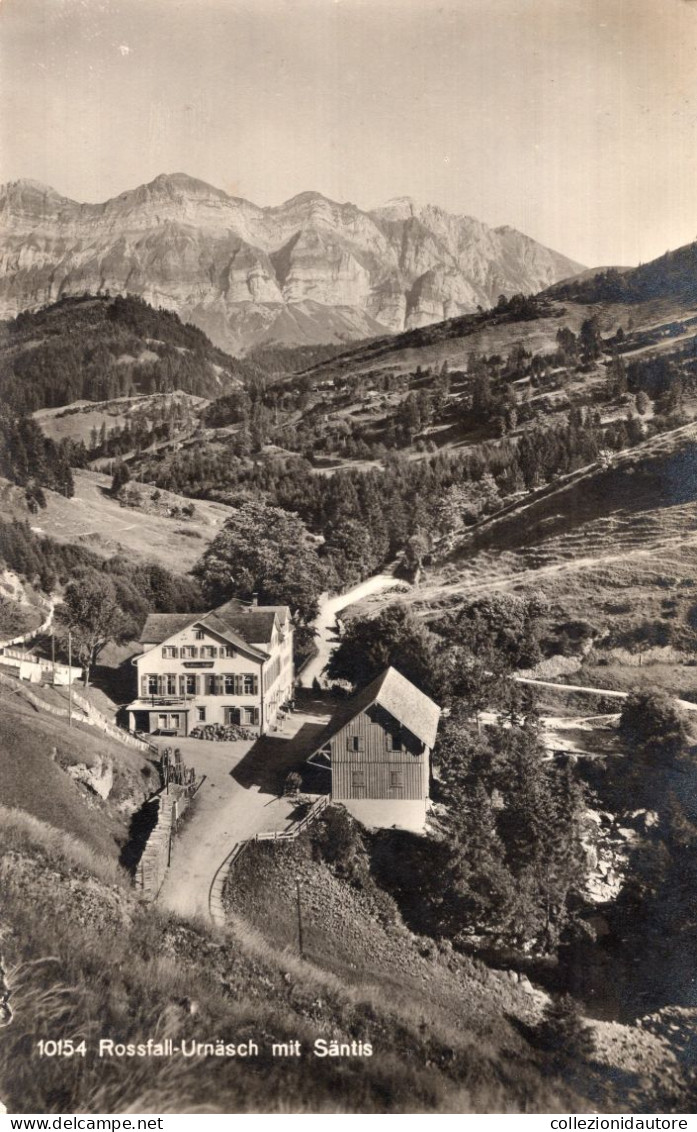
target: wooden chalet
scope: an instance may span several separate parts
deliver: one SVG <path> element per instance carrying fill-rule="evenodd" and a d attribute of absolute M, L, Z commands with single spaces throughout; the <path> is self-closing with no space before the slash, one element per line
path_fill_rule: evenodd
<path fill-rule="evenodd" d="M 331 799 L 342 803 L 360 822 L 373 827 L 393 827 L 422 830 L 425 822 L 430 780 L 430 755 L 435 742 L 441 708 L 394 668 L 389 667 L 369 685 L 350 700 L 336 715 L 322 736 L 318 746 L 308 760 L 315 765 L 325 767 L 331 774 Z"/>

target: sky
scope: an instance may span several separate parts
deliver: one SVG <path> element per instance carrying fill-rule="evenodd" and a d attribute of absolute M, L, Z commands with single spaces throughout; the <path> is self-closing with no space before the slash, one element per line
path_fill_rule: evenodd
<path fill-rule="evenodd" d="M 588 266 L 642 263 L 697 237 L 697 0 L 0 0 L 0 180 L 36 179 L 79 201 L 102 201 L 164 173 L 184 172 L 261 205 L 276 204 L 308 189 L 367 209 L 404 195 L 495 225 L 509 224 Z"/>

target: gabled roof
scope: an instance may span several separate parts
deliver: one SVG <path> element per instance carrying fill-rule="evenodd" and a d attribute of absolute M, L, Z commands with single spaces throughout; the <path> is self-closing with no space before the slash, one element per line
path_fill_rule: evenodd
<path fill-rule="evenodd" d="M 251 605 L 234 598 L 215 609 L 204 613 L 154 613 L 147 616 L 139 639 L 141 643 L 161 643 L 174 634 L 198 622 L 205 622 L 217 632 L 230 631 L 237 634 L 246 642 L 252 644 L 270 643 L 275 625 L 282 627 L 290 620 L 290 608 L 286 605 Z"/>
<path fill-rule="evenodd" d="M 435 743 L 441 709 L 436 703 L 423 693 L 396 669 L 388 667 L 383 673 L 345 704 L 345 708 L 337 714 L 321 737 L 317 749 L 323 746 L 357 716 L 373 705 L 380 706 L 431 750 Z"/>
<path fill-rule="evenodd" d="M 204 615 L 191 613 L 173 614 L 154 613 L 148 615 L 145 622 L 139 638 L 140 642 L 146 644 L 158 644 L 198 621 Z"/>
<path fill-rule="evenodd" d="M 229 610 L 224 606 L 205 616 L 206 623 L 222 632 L 234 632 L 250 644 L 266 645 L 271 643 L 274 628 L 277 621 L 277 616 L 274 610 L 253 608 L 246 612 L 240 612 Z"/>
<path fill-rule="evenodd" d="M 268 660 L 268 654 L 261 649 L 256 647 L 229 625 L 225 624 L 214 612 L 207 614 L 149 614 L 144 625 L 139 639 L 141 643 L 151 645 L 161 644 L 182 630 L 197 624 L 208 628 L 213 633 L 236 647 L 242 652 L 260 661 Z"/>
<path fill-rule="evenodd" d="M 266 605 L 261 607 L 254 607 L 257 611 L 261 610 L 265 612 L 276 612 L 280 624 L 283 624 L 291 620 L 291 614 L 289 606 L 285 605 Z"/>

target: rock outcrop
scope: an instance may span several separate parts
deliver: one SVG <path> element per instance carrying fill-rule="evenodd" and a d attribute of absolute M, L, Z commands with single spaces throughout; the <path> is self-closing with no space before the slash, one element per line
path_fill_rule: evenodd
<path fill-rule="evenodd" d="M 72 764 L 66 767 L 66 771 L 73 779 L 87 787 L 90 791 L 97 795 L 104 801 L 109 797 L 114 783 L 114 772 L 113 765 L 108 760 L 99 758 L 90 766 L 80 763 Z"/>
<path fill-rule="evenodd" d="M 0 188 L 0 317 L 7 317 L 83 292 L 133 293 L 198 325 L 220 347 L 237 354 L 260 342 L 306 343 L 349 340 L 421 326 L 492 304 L 500 293 L 534 292 L 580 271 L 580 266 L 509 227 L 493 229 L 470 217 L 458 216 L 402 198 L 370 213 L 308 191 L 277 207 L 262 208 L 182 174 L 165 175 L 101 204 L 79 204 L 32 180 L 13 182 Z"/>

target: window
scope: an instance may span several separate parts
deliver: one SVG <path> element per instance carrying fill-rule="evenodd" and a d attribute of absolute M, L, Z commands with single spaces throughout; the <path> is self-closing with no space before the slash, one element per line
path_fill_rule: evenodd
<path fill-rule="evenodd" d="M 361 736 L 353 735 L 355 736 L 349 736 L 347 740 L 347 745 L 348 749 L 355 752 L 359 752 L 363 751 L 363 741 Z"/>
<path fill-rule="evenodd" d="M 253 708 L 241 708 L 241 720 L 242 724 L 253 724 L 255 721 L 255 712 Z"/>
<path fill-rule="evenodd" d="M 162 646 L 162 658 L 177 658 L 179 651 L 177 647 L 173 646 Z"/>
<path fill-rule="evenodd" d="M 225 721 L 230 724 L 240 724 L 241 720 L 241 709 L 234 707 L 225 709 Z"/>
<path fill-rule="evenodd" d="M 401 751 L 403 747 L 400 733 L 388 733 L 386 737 L 387 746 L 387 750 L 392 751 Z"/>
<path fill-rule="evenodd" d="M 395 789 L 402 788 L 403 784 L 403 775 L 401 771 L 390 771 L 390 788 Z"/>
<path fill-rule="evenodd" d="M 230 695 L 235 695 L 235 676 L 232 674 L 225 674 L 224 679 L 224 690 L 225 694 Z"/>
<path fill-rule="evenodd" d="M 150 674 L 145 676 L 145 691 L 146 695 L 157 695 L 158 689 L 158 680 L 157 675 Z"/>
<path fill-rule="evenodd" d="M 198 694 L 197 676 L 193 674 L 185 674 L 180 676 L 179 681 L 180 686 L 179 690 L 181 695 L 192 696 Z"/>
<path fill-rule="evenodd" d="M 198 657 L 198 648 L 195 646 L 182 646 L 180 652 L 181 658 L 189 658 L 194 659 Z"/>
<path fill-rule="evenodd" d="M 161 729 L 166 729 L 168 726 L 168 716 L 165 714 L 158 714 L 158 727 Z"/>
<path fill-rule="evenodd" d="M 362 771 L 353 771 L 351 777 L 353 790 L 365 788 L 366 783 L 365 780 L 365 773 Z"/>
<path fill-rule="evenodd" d="M 218 690 L 216 685 L 217 679 L 215 675 L 206 675 L 204 678 L 204 695 L 216 695 Z"/>
<path fill-rule="evenodd" d="M 206 718 L 206 711 L 205 707 L 197 707 L 197 722 L 205 722 Z"/>
<path fill-rule="evenodd" d="M 217 647 L 213 646 L 201 646 L 200 651 L 201 657 L 210 658 L 216 658 L 218 652 Z"/>
<path fill-rule="evenodd" d="M 180 716 L 177 714 L 170 714 L 170 729 L 179 729 L 180 725 Z"/>
<path fill-rule="evenodd" d="M 171 696 L 176 695 L 176 674 L 165 674 L 162 679 L 162 694 L 164 695 Z"/>
<path fill-rule="evenodd" d="M 227 658 L 235 658 L 235 650 L 233 646 L 228 645 L 221 649 L 221 654 Z"/>
<path fill-rule="evenodd" d="M 203 630 L 199 629 L 197 630 L 196 630 L 194 635 L 196 640 L 204 640 L 205 638 L 205 633 Z"/>
<path fill-rule="evenodd" d="M 252 674 L 244 674 L 242 682 L 242 693 L 246 695 L 256 694 L 257 689 L 256 685 L 257 683 L 257 678 Z"/>

